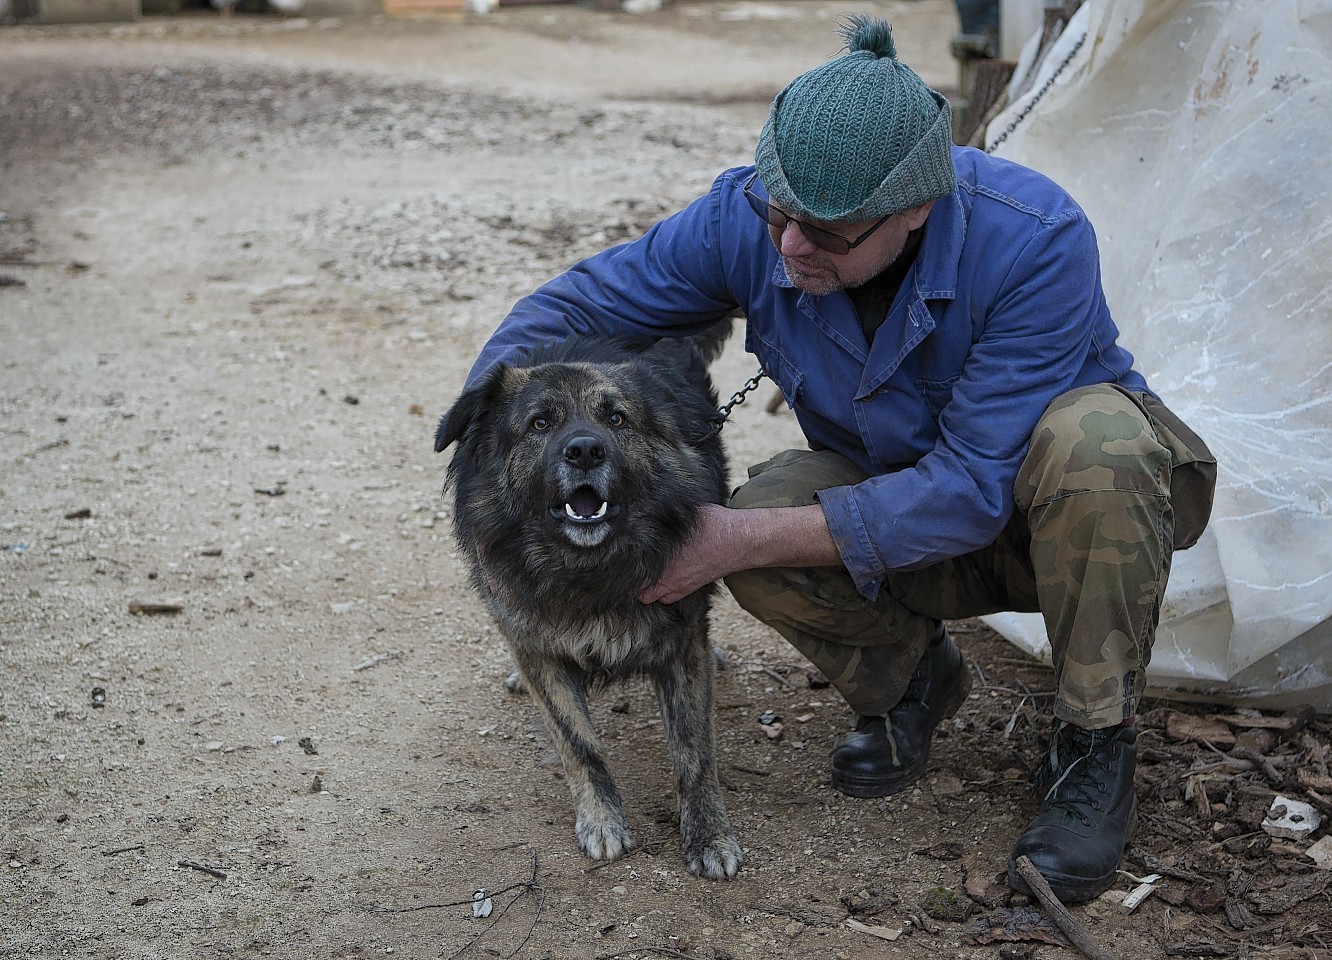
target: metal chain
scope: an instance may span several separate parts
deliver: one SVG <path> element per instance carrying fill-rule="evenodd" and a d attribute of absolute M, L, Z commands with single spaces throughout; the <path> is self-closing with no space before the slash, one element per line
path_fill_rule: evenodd
<path fill-rule="evenodd" d="M 1078 40 L 1068 54 L 1016 116 L 1012 119 L 994 141 L 987 146 L 985 152 L 991 153 L 1008 138 L 1027 117 L 1067 67 L 1084 44 L 1087 34 L 1085 33 Z"/>
<path fill-rule="evenodd" d="M 1078 40 L 1066 56 L 1023 108 L 1008 124 L 995 140 L 987 146 L 985 152 L 991 153 L 1008 138 L 1027 117 L 1048 91 L 1071 62 L 1083 45 L 1087 36 L 1085 32 Z M 718 431 L 727 422 L 733 409 L 744 402 L 747 394 L 754 390 L 766 375 L 761 368 L 746 381 L 742 388 L 733 394 L 727 403 L 719 408 L 721 419 L 717 426 Z"/>
<path fill-rule="evenodd" d="M 760 368 L 754 375 L 750 377 L 740 389 L 732 395 L 728 402 L 719 408 L 721 419 L 717 426 L 718 431 L 725 424 L 734 408 L 744 402 L 747 394 L 754 390 L 765 376 L 764 371 Z"/>

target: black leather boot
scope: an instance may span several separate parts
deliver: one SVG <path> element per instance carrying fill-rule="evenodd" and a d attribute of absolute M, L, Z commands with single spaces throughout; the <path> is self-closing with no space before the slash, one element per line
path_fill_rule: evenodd
<path fill-rule="evenodd" d="M 918 780 L 926 770 L 933 731 L 942 720 L 953 715 L 965 700 L 971 688 L 971 679 L 960 650 L 941 626 L 938 636 L 927 647 L 902 698 L 886 717 L 859 716 L 855 730 L 840 741 L 833 751 L 831 780 L 836 789 L 850 796 L 867 798 L 887 796 L 903 790 Z"/>
<path fill-rule="evenodd" d="M 1111 886 L 1136 822 L 1136 803 L 1133 780 L 1136 763 L 1136 727 L 1124 726 L 1089 731 L 1061 722 L 1052 737 L 1049 756 L 1038 775 L 1037 786 L 1043 793 L 1039 814 L 1018 839 L 1008 864 L 1009 886 L 1023 893 L 1032 893 L 1016 869 L 1017 857 L 1027 855 L 1062 903 L 1073 903 L 1093 899 Z"/>

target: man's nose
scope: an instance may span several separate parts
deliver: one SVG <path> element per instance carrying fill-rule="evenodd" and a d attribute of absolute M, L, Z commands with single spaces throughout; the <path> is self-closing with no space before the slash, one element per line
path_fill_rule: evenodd
<path fill-rule="evenodd" d="M 781 233 L 779 240 L 779 251 L 782 255 L 796 257 L 807 256 L 818 248 L 808 239 L 795 221 L 788 220 Z"/>

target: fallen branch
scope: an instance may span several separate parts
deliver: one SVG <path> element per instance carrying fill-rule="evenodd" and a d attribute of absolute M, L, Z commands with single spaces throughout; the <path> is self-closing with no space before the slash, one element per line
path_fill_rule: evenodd
<path fill-rule="evenodd" d="M 1127 854 L 1127 858 L 1132 862 L 1141 866 L 1151 873 L 1157 873 L 1194 884 L 1205 884 L 1210 881 L 1203 876 L 1166 864 L 1149 854 L 1139 850 L 1133 849 Z"/>
<path fill-rule="evenodd" d="M 737 764 L 731 764 L 731 768 L 740 772 L 752 775 L 766 777 L 771 775 L 770 771 L 760 769 Z"/>
<path fill-rule="evenodd" d="M 392 651 L 390 652 L 376 654 L 351 668 L 355 672 L 363 671 L 386 661 L 400 658 L 404 655 L 402 651 Z"/>
<path fill-rule="evenodd" d="M 165 614 L 174 614 L 183 611 L 184 607 L 183 601 L 133 600 L 128 604 L 128 611 L 132 614 L 138 615 Z"/>
<path fill-rule="evenodd" d="M 1276 770 L 1269 758 L 1265 755 L 1251 748 L 1238 745 L 1231 750 L 1232 756 L 1249 761 L 1262 771 L 1273 785 L 1279 787 L 1283 785 L 1285 779 L 1280 772 Z"/>
<path fill-rule="evenodd" d="M 474 899 L 470 897 L 468 899 L 443 903 L 435 903 L 406 907 L 395 908 L 387 907 L 377 907 L 375 912 L 386 913 L 403 913 L 460 906 L 470 906 L 474 903 Z M 535 852 L 531 859 L 531 876 L 529 880 L 516 882 L 498 890 L 490 891 L 490 897 L 494 899 L 516 889 L 535 887 L 536 857 Z"/>
<path fill-rule="evenodd" d="M 512 891 L 517 891 L 513 898 L 497 913 L 489 918 L 489 923 L 447 959 L 455 960 L 487 934 L 491 932 L 514 904 L 526 894 L 534 893 L 537 898 L 535 915 L 522 941 L 509 953 L 500 956 L 512 958 L 522 951 L 532 936 L 543 912 L 546 896 L 546 890 L 536 883 L 538 864 L 537 854 L 533 851 L 530 862 L 530 873 L 528 879 L 511 884 L 501 889 L 488 893 L 488 899 L 492 900 Z M 426 904 L 401 908 L 375 907 L 376 912 L 387 913 L 401 913 L 460 906 L 473 906 L 476 902 L 475 893 L 472 898 L 446 903 Z"/>
<path fill-rule="evenodd" d="M 105 857 L 110 857 L 129 852 L 145 850 L 145 844 L 138 844 L 104 851 L 100 854 Z"/>
<path fill-rule="evenodd" d="M 883 940 L 894 941 L 903 934 L 903 929 L 891 928 L 881 925 L 870 925 L 849 917 L 844 922 L 848 928 Z"/>
<path fill-rule="evenodd" d="M 190 861 L 179 861 L 178 866 L 198 871 L 219 879 L 223 880 L 227 879 L 227 874 L 220 870 Z"/>
<path fill-rule="evenodd" d="M 1054 894 L 1048 883 L 1029 858 L 1024 855 L 1017 858 L 1016 865 L 1021 876 L 1035 895 L 1051 919 L 1076 947 L 1092 960 L 1115 960 L 1112 954 L 1093 940 L 1083 927 L 1068 911 Z"/>

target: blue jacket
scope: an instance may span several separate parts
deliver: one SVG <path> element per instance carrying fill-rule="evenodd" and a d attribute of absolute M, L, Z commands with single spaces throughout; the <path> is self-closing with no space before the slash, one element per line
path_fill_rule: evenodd
<path fill-rule="evenodd" d="M 1114 382 L 1133 392 L 1147 389 L 1128 352 L 1117 345 L 1118 332 L 1104 300 L 1095 234 L 1082 209 L 1057 185 L 1034 171 L 969 148 L 954 148 L 958 187 L 932 207 L 915 261 L 873 342 L 867 344 L 851 300 L 844 292 L 812 297 L 790 283 L 764 224 L 752 211 L 740 190 L 753 167 L 722 172 L 706 196 L 648 230 L 642 237 L 584 260 L 518 302 L 478 358 L 471 377 L 536 340 L 557 338 L 574 331 L 601 336 L 615 332 L 684 335 L 700 331 L 738 307 L 746 317 L 746 346 L 783 393 L 808 440 L 846 456 L 871 476 L 863 483 L 822 491 L 819 500 L 844 562 L 861 592 L 872 599 L 888 571 L 917 568 L 980 548 L 996 540 L 1014 510 L 1013 486 L 1035 424 L 1054 397 L 1079 386 Z"/>

